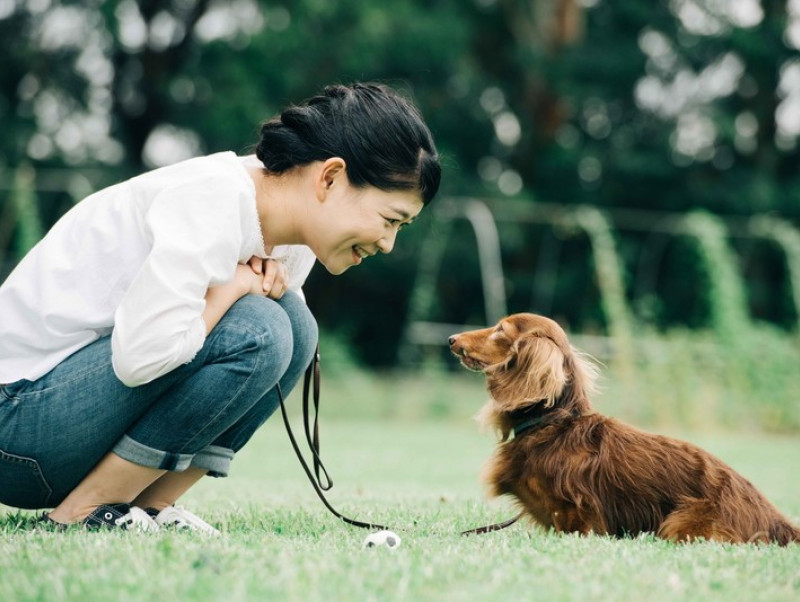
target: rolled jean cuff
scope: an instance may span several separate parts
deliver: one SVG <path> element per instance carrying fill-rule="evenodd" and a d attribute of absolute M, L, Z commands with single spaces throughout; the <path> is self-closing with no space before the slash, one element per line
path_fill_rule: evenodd
<path fill-rule="evenodd" d="M 207 476 L 216 477 L 227 477 L 228 475 L 231 462 L 234 456 L 234 451 L 228 448 L 214 445 L 209 446 L 195 454 L 191 462 L 191 466 L 195 468 L 205 469 L 207 472 Z"/>
<path fill-rule="evenodd" d="M 127 435 L 123 435 L 111 451 L 122 458 L 134 463 L 144 466 L 171 471 L 183 471 L 191 465 L 193 454 L 186 454 L 167 452 L 149 447 L 134 440 Z"/>

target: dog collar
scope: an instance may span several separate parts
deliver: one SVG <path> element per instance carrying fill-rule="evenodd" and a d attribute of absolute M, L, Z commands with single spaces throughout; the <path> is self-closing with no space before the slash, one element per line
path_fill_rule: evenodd
<path fill-rule="evenodd" d="M 512 428 L 515 438 L 519 437 L 524 433 L 532 429 L 540 424 L 546 417 L 546 415 L 539 415 L 520 422 L 514 425 Z"/>

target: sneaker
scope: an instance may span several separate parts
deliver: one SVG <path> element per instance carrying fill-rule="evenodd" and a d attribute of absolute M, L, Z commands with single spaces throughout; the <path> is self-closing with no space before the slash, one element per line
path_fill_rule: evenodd
<path fill-rule="evenodd" d="M 143 510 L 125 503 L 116 503 L 100 505 L 80 523 L 70 524 L 58 523 L 45 514 L 37 519 L 37 524 L 47 528 L 51 528 L 58 531 L 65 530 L 75 525 L 79 525 L 92 530 L 103 528 L 144 531 L 159 531 L 159 525 Z"/>
<path fill-rule="evenodd" d="M 60 523 L 51 519 L 47 513 L 43 513 L 34 520 L 33 528 L 38 531 L 47 531 L 62 532 L 74 525 Z"/>
<path fill-rule="evenodd" d="M 154 508 L 147 508 L 146 512 L 155 522 L 160 527 L 199 532 L 208 535 L 217 536 L 221 535 L 220 531 L 215 528 L 194 514 L 180 506 L 168 506 L 160 511 Z"/>

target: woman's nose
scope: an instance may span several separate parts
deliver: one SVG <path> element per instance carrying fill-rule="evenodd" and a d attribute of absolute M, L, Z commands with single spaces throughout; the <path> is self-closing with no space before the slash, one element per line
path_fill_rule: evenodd
<path fill-rule="evenodd" d="M 385 254 L 390 253 L 393 249 L 396 240 L 397 230 L 393 229 L 382 238 L 378 242 L 378 247 L 381 252 Z"/>

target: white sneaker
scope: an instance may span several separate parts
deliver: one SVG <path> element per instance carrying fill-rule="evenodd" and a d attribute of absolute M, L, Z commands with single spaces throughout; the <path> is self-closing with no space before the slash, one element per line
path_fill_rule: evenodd
<path fill-rule="evenodd" d="M 168 506 L 160 511 L 153 508 L 148 508 L 146 512 L 155 522 L 159 527 L 200 532 L 208 535 L 217 536 L 222 534 L 215 528 L 194 514 L 180 506 Z"/>
<path fill-rule="evenodd" d="M 143 510 L 131 505 L 129 513 L 123 520 L 118 520 L 117 524 L 129 530 L 148 531 L 159 531 L 159 524 Z"/>

